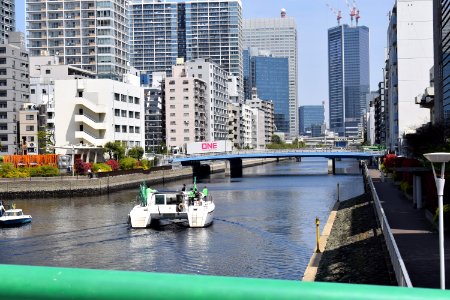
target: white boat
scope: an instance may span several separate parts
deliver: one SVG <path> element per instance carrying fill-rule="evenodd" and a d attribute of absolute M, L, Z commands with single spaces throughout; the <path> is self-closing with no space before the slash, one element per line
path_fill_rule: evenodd
<path fill-rule="evenodd" d="M 132 228 L 145 228 L 150 226 L 151 224 L 160 220 L 182 221 L 187 222 L 189 227 L 205 227 L 209 225 L 213 222 L 213 215 L 215 206 L 210 195 L 205 195 L 201 192 L 194 193 L 185 191 L 161 192 L 145 187 L 145 185 L 141 185 L 138 198 L 139 204 L 133 207 L 129 215 L 129 222 Z"/>
<path fill-rule="evenodd" d="M 24 215 L 22 209 L 17 209 L 14 204 L 13 204 L 11 209 L 5 209 L 5 208 L 1 202 L 0 203 L 0 226 L 18 226 L 23 224 L 30 223 L 32 219 L 31 215 Z"/>

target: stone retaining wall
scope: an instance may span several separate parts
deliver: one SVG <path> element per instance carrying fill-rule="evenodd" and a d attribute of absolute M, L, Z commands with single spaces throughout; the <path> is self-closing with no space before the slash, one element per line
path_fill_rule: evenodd
<path fill-rule="evenodd" d="M 43 178 L 11 179 L 0 179 L 0 199 L 34 198 L 90 196 L 110 193 L 116 191 L 138 187 L 144 181 L 149 185 L 153 185 L 188 178 L 192 178 L 192 168 L 188 167 L 182 169 L 154 171 L 148 174 L 132 174 L 89 179 L 85 176 L 76 177 L 66 176 Z M 277 159 L 253 159 L 243 161 L 243 167 L 248 167 L 273 162 Z M 215 162 L 210 165 L 212 173 L 224 172 L 226 168 L 226 162 Z"/>

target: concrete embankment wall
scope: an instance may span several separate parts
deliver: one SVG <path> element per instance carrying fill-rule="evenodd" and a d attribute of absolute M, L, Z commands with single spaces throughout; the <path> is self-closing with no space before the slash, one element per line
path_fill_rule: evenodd
<path fill-rule="evenodd" d="M 138 187 L 144 181 L 149 185 L 153 185 L 188 178 L 192 178 L 192 168 L 186 167 L 180 169 L 155 171 L 148 174 L 132 174 L 90 179 L 85 176 L 74 177 L 68 176 L 46 178 L 4 179 L 0 179 L 0 199 L 60 197 L 91 196 L 110 193 L 116 191 Z M 277 159 L 257 159 L 253 160 L 243 161 L 243 167 L 248 167 L 273 162 Z M 224 172 L 226 168 L 226 162 L 215 162 L 210 164 L 213 173 Z"/>

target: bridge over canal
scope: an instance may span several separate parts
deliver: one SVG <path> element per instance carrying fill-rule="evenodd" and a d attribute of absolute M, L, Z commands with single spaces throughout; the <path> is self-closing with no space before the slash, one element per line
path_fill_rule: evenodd
<path fill-rule="evenodd" d="M 329 159 L 329 173 L 336 174 L 335 163 L 337 159 L 349 158 L 353 158 L 357 160 L 370 160 L 384 155 L 385 151 L 369 152 L 343 151 L 335 151 L 331 150 L 317 151 L 269 151 L 264 151 L 241 152 L 231 153 L 224 153 L 213 155 L 203 155 L 184 157 L 179 157 L 172 160 L 172 163 L 180 163 L 184 166 L 192 166 L 195 173 L 201 169 L 201 163 L 207 161 L 228 161 L 231 177 L 242 177 L 242 159 L 282 158 L 296 158 L 300 159 L 304 157 L 320 157 Z"/>

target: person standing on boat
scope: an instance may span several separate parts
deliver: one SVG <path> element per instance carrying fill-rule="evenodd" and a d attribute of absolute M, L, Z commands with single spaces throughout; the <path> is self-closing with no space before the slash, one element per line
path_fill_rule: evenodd
<path fill-rule="evenodd" d="M 206 186 L 205 185 L 202 191 L 203 196 L 206 198 L 208 195 L 208 190 Z"/>
<path fill-rule="evenodd" d="M 194 201 L 195 195 L 194 187 L 193 189 L 192 187 L 188 193 L 189 205 L 192 205 Z"/>
<path fill-rule="evenodd" d="M 183 184 L 183 186 L 181 190 L 181 191 L 185 192 L 186 190 L 186 184 Z"/>

